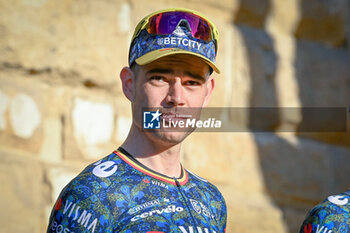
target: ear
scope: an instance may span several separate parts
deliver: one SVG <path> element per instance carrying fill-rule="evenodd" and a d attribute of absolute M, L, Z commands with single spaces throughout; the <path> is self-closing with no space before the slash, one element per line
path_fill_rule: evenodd
<path fill-rule="evenodd" d="M 203 107 L 206 107 L 208 104 L 212 93 L 215 87 L 215 81 L 214 77 L 211 76 L 207 82 L 207 92 L 204 100 Z"/>
<path fill-rule="evenodd" d="M 135 78 L 136 78 L 134 73 L 129 67 L 125 67 L 121 70 L 120 74 L 120 78 L 122 83 L 123 92 L 126 97 L 132 102 L 133 102 L 134 98 L 134 90 Z"/>

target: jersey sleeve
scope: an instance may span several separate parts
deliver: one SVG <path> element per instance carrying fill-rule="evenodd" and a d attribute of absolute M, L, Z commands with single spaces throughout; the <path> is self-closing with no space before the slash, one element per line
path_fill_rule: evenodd
<path fill-rule="evenodd" d="M 215 200 L 212 200 L 211 205 L 212 208 L 214 208 L 215 216 L 216 214 L 217 221 L 219 225 L 220 232 L 226 232 L 227 220 L 227 208 L 225 200 L 223 196 L 217 187 L 211 184 L 210 183 L 210 188 L 214 194 L 215 198 L 216 196 Z"/>
<path fill-rule="evenodd" d="M 342 196 L 331 196 L 323 202 L 317 205 L 309 212 L 300 229 L 299 233 L 316 233 L 323 232 L 327 233 L 338 232 L 350 232 L 350 222 L 349 213 L 350 209 L 348 204 L 348 200 Z"/>
<path fill-rule="evenodd" d="M 107 207 L 106 202 L 107 200 L 103 192 L 95 192 L 94 188 L 91 187 L 91 183 L 87 185 L 76 178 L 63 190 L 57 200 L 55 205 L 52 210 L 47 231 L 47 233 L 56 232 L 60 232 L 64 233 L 68 232 L 72 232 L 76 233 L 81 232 L 97 233 L 108 232 L 113 232 L 113 220 L 110 211 Z M 92 185 L 95 182 L 91 181 Z"/>
<path fill-rule="evenodd" d="M 224 198 L 220 192 L 221 191 L 217 190 L 219 194 L 217 195 L 220 197 L 218 202 L 219 206 L 218 220 L 220 228 L 220 232 L 226 232 L 227 218 L 227 208 L 226 203 Z"/>
<path fill-rule="evenodd" d="M 221 221 L 220 219 L 220 228 L 221 226 L 220 232 L 226 232 L 227 220 L 227 207 L 224 199 L 222 196 L 222 205 L 220 217 Z"/>
<path fill-rule="evenodd" d="M 315 208 L 311 210 L 309 214 L 308 214 L 301 227 L 299 233 L 314 233 L 319 232 L 318 229 L 320 226 L 324 226 L 322 227 L 325 228 L 320 217 L 320 215 L 322 216 L 324 212 L 326 211 L 322 208 L 315 207 Z"/>

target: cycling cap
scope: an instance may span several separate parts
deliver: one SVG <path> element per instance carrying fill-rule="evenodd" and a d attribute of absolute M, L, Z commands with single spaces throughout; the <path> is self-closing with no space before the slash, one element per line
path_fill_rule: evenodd
<path fill-rule="evenodd" d="M 155 12 L 147 16 L 136 26 L 134 34 L 132 38 L 129 53 L 129 67 L 135 62 L 140 65 L 145 65 L 162 57 L 175 54 L 190 54 L 202 58 L 212 69 L 218 73 L 220 72 L 216 64 L 216 58 L 218 46 L 218 31 L 214 24 L 208 19 L 199 13 L 193 10 L 178 8 L 173 8 Z"/>

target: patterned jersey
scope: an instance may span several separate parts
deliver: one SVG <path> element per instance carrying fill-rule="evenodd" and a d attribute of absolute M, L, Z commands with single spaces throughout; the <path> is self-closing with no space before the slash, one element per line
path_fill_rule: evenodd
<path fill-rule="evenodd" d="M 177 180 L 158 173 L 142 165 L 124 150 L 120 148 L 103 159 L 87 167 L 63 189 L 52 211 L 47 232 L 88 232 L 95 233 L 99 232 L 152 233 L 172 232 L 187 233 L 204 233 L 225 232 L 226 224 L 226 205 L 223 197 L 216 187 L 205 180 L 182 168 L 182 174 Z"/>
<path fill-rule="evenodd" d="M 313 208 L 308 215 L 300 229 L 300 233 L 350 233 L 350 189 L 348 191 L 339 195 L 330 196 L 324 201 Z"/>

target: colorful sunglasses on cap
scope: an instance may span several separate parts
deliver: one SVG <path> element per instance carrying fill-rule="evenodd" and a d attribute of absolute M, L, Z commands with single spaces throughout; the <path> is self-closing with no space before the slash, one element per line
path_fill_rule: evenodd
<path fill-rule="evenodd" d="M 145 65 L 155 60 L 165 56 L 176 54 L 190 54 L 202 58 L 216 73 L 221 73 L 216 65 L 216 57 L 218 45 L 218 30 L 212 22 L 196 11 L 180 8 L 174 8 L 155 12 L 141 20 L 137 26 L 133 35 L 129 53 L 129 67 L 135 62 L 140 65 Z"/>

